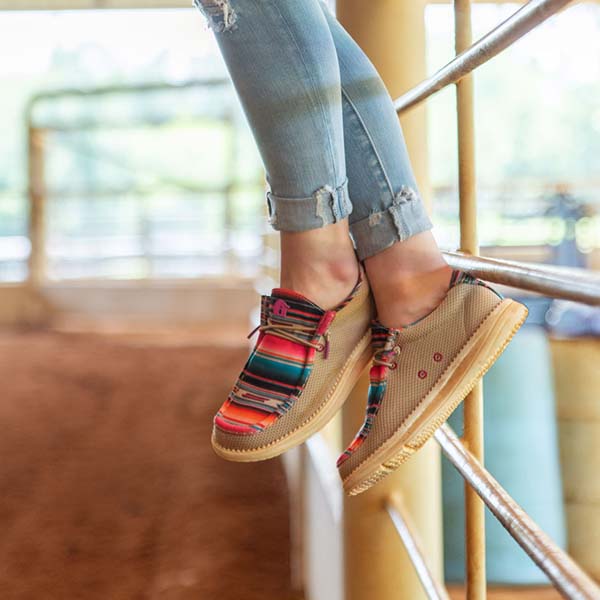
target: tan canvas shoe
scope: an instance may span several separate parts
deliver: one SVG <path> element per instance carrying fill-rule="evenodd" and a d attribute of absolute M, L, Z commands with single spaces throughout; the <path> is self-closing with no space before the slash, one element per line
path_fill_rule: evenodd
<path fill-rule="evenodd" d="M 435 310 L 411 325 L 398 329 L 385 327 L 374 320 L 372 327 L 372 341 L 375 354 L 370 373 L 370 384 L 365 422 L 350 446 L 337 460 L 346 493 L 353 495 L 365 491 L 405 461 L 428 440 L 445 421 L 501 353 L 527 316 L 527 308 L 516 301 L 503 297 L 482 281 L 458 270 L 453 270 L 447 295 Z"/>
<path fill-rule="evenodd" d="M 367 279 L 361 269 L 359 280 L 350 295 L 334 309 L 325 311 L 299 293 L 280 288 L 274 289 L 271 296 L 262 296 L 260 333 L 255 347 L 227 399 L 215 417 L 212 439 L 213 448 L 219 456 L 234 461 L 255 461 L 271 458 L 299 444 L 326 425 L 337 412 L 372 358 L 370 323 L 375 313 Z"/>

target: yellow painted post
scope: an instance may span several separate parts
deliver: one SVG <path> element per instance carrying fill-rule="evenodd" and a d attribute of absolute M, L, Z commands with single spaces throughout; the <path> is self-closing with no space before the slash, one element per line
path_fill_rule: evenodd
<path fill-rule="evenodd" d="M 460 251 L 474 255 L 478 255 L 476 188 L 473 77 L 469 74 L 460 80 L 456 85 L 458 129 L 460 242 Z M 474 490 L 465 483 L 466 539 L 466 562 L 467 600 L 484 600 L 486 596 L 485 534 L 485 506 Z M 464 404 L 464 440 L 469 451 L 483 464 L 483 393 L 481 381 L 467 397 Z M 472 44 L 471 12 L 471 0 L 455 0 L 455 50 L 457 55 Z"/>
<path fill-rule="evenodd" d="M 29 237 L 31 250 L 28 263 L 29 269 L 28 282 L 33 289 L 39 288 L 45 277 L 46 262 L 45 257 L 45 230 L 46 226 L 45 219 L 45 195 L 44 156 L 45 130 L 30 126 L 28 132 L 28 183 L 29 205 Z"/>
<path fill-rule="evenodd" d="M 426 77 L 426 38 L 424 13 L 427 2 L 423 0 L 377 0 L 377 2 L 365 2 L 361 0 L 337 0 L 337 17 L 365 52 L 376 67 L 392 97 L 396 98 Z M 401 115 L 400 119 L 410 155 L 411 163 L 422 195 L 427 202 L 430 195 L 426 133 L 426 106 L 422 104 Z"/>
<path fill-rule="evenodd" d="M 436 578 L 443 580 L 440 454 L 437 446 L 430 442 L 406 464 L 368 491 L 344 501 L 345 600 L 419 600 L 427 598 L 411 561 L 385 509 L 385 502 L 391 494 L 399 494 L 422 543 L 423 551 Z M 374 62 L 393 98 L 414 85 L 426 76 L 425 51 L 424 0 L 380 0 L 370 3 L 359 0 L 337 0 L 337 13 L 339 20 Z M 402 117 L 401 121 L 418 184 L 424 196 L 428 197 L 426 126 L 424 107 L 419 107 Z M 364 419 L 368 381 L 365 377 L 350 396 L 343 410 L 343 440 L 348 443 Z"/>
<path fill-rule="evenodd" d="M 421 542 L 424 555 L 436 579 L 443 581 L 441 502 L 441 467 L 438 447 L 430 442 L 401 467 L 369 490 L 357 496 L 344 498 L 344 568 L 345 600 L 426 600 L 426 595 L 410 558 L 385 508 L 388 498 L 397 494 L 401 497 L 416 534 Z M 346 403 L 343 413 L 343 430 L 346 441 L 355 432 L 364 418 L 368 380 L 364 377 Z"/>

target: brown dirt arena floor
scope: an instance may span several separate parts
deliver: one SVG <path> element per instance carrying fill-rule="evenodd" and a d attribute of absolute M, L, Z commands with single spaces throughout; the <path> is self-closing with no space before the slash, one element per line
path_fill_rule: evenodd
<path fill-rule="evenodd" d="M 239 465 L 217 459 L 209 445 L 211 417 L 231 385 L 246 354 L 246 349 L 142 344 L 110 337 L 31 332 L 0 334 L 0 600 L 289 600 L 288 519 L 284 477 L 279 461 Z"/>

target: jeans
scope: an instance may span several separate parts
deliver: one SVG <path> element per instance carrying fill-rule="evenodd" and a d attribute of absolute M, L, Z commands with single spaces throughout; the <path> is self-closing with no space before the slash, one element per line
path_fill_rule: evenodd
<path fill-rule="evenodd" d="M 314 229 L 348 218 L 351 236 L 359 259 L 363 260 L 402 240 L 432 227 L 416 185 L 402 132 L 392 100 L 374 66 L 322 0 L 194 0 L 213 31 L 262 158 L 269 190 L 266 195 L 270 222 L 276 230 L 290 232 Z"/>

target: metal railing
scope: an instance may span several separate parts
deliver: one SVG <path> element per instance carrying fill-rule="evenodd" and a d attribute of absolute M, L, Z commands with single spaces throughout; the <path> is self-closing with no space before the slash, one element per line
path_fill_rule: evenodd
<path fill-rule="evenodd" d="M 31 248 L 27 266 L 27 285 L 36 290 L 48 280 L 48 205 L 51 198 L 101 198 L 128 194 L 140 198 L 159 183 L 171 187 L 177 195 L 192 194 L 205 197 L 216 193 L 223 198 L 222 230 L 224 234 L 222 243 L 226 269 L 232 274 L 239 270 L 239 261 L 233 249 L 233 242 L 236 235 L 234 213 L 235 194 L 244 187 L 262 193 L 263 183 L 258 176 L 255 181 L 240 182 L 233 176 L 240 149 L 236 140 L 236 117 L 231 104 L 215 104 L 208 115 L 201 115 L 227 127 L 233 140 L 227 156 L 227 179 L 221 183 L 197 182 L 170 177 L 165 174 L 156 174 L 149 186 L 130 185 L 109 189 L 72 189 L 50 190 L 46 180 L 46 166 L 49 134 L 90 131 L 105 129 L 128 129 L 138 126 L 152 127 L 158 123 L 142 112 L 133 119 L 85 117 L 63 122 L 55 117 L 38 117 L 38 107 L 47 101 L 71 100 L 90 101 L 134 94 L 145 94 L 165 92 L 176 93 L 211 90 L 224 90 L 230 95 L 230 81 L 222 76 L 175 83 L 162 82 L 104 86 L 92 88 L 70 88 L 42 91 L 33 95 L 28 101 L 24 111 L 24 125 L 27 133 L 28 197 L 28 236 Z M 125 256 L 144 260 L 146 277 L 152 274 L 151 263 L 161 254 L 150 250 L 148 220 L 140 220 L 139 248 L 134 252 Z M 127 168 L 121 157 L 99 152 L 93 157 L 118 168 Z M 211 248 L 208 253 L 203 249 L 196 249 L 189 257 L 205 259 L 215 251 Z M 116 260 L 126 258 L 116 250 L 103 259 Z M 175 256 L 163 249 L 162 256 L 169 258 Z M 163 125 L 164 121 L 159 119 L 158 124 Z"/>
<path fill-rule="evenodd" d="M 447 263 L 488 281 L 545 294 L 555 298 L 573 300 L 593 305 L 600 305 L 600 278 L 590 272 L 478 257 L 475 170 L 473 94 L 472 70 L 483 64 L 570 3 L 570 0 L 531 0 L 513 15 L 474 44 L 471 39 L 471 0 L 454 0 L 456 48 L 456 57 L 434 74 L 397 99 L 394 104 L 398 113 L 413 107 L 449 84 L 456 84 L 457 98 L 460 210 L 460 252 L 446 254 Z M 588 575 L 535 524 L 483 466 L 483 415 L 482 392 L 480 383 L 465 400 L 464 433 L 462 440 L 446 424 L 436 432 L 435 438 L 444 453 L 465 480 L 466 540 L 466 583 L 468 600 L 483 600 L 486 596 L 485 539 L 484 509 L 486 505 L 508 532 L 547 575 L 559 592 L 569 599 L 600 600 L 600 589 Z M 398 497 L 392 496 L 386 501 L 386 507 L 429 598 L 448 598 L 445 589 L 434 577 Z"/>

